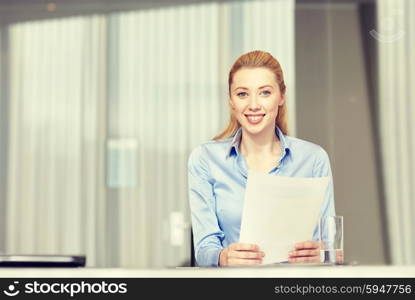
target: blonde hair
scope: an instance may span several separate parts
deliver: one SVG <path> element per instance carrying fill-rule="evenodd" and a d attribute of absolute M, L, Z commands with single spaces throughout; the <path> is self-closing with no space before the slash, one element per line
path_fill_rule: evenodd
<path fill-rule="evenodd" d="M 267 52 L 257 50 L 245 54 L 239 57 L 233 65 L 230 71 L 228 79 L 228 86 L 229 98 L 231 95 L 231 85 L 233 81 L 233 78 L 236 72 L 243 68 L 258 68 L 263 67 L 268 69 L 274 73 L 281 93 L 284 97 L 286 90 L 282 69 L 279 62 L 271 54 Z M 222 132 L 213 138 L 215 140 L 225 139 L 234 135 L 241 126 L 230 110 L 230 120 L 227 126 Z M 285 101 L 284 104 L 279 107 L 278 114 L 276 121 L 276 126 L 278 126 L 285 136 L 288 134 L 287 121 L 287 109 Z"/>

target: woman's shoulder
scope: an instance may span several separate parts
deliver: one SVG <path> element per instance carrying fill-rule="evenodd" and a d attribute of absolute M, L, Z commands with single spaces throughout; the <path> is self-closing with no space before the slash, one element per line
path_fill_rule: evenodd
<path fill-rule="evenodd" d="M 189 161 L 191 160 L 195 161 L 205 160 L 209 158 L 221 157 L 225 157 L 226 154 L 230 149 L 232 138 L 228 138 L 221 140 L 210 140 L 200 144 L 191 150 L 189 157 Z"/>
<path fill-rule="evenodd" d="M 302 153 L 307 155 L 316 157 L 317 158 L 324 159 L 328 157 L 327 153 L 323 147 L 315 143 L 295 137 L 289 136 L 285 136 L 286 142 L 289 149 L 294 153 Z"/>
<path fill-rule="evenodd" d="M 302 164 L 308 161 L 312 164 L 312 174 L 317 177 L 324 176 L 328 176 L 330 173 L 330 161 L 329 157 L 327 153 L 322 146 L 319 145 L 312 142 L 293 137 L 286 137 L 287 143 L 289 145 L 290 153 L 294 160 Z"/>

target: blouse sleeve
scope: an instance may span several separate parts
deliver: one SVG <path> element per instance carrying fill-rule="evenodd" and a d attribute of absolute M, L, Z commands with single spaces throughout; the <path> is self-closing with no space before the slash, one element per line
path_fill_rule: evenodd
<path fill-rule="evenodd" d="M 324 149 L 320 147 L 314 166 L 313 171 L 313 177 L 322 177 L 329 176 L 329 181 L 325 196 L 320 212 L 320 217 L 327 216 L 335 216 L 334 193 L 332 171 L 331 173 L 330 161 L 327 153 Z M 314 242 L 319 240 L 318 224 L 314 230 L 313 237 Z"/>
<path fill-rule="evenodd" d="M 206 152 L 202 144 L 191 152 L 188 162 L 188 189 L 193 233 L 195 249 L 195 258 L 198 265 L 206 267 L 217 267 L 218 265 L 220 251 L 223 249 L 222 242 L 224 235 L 218 224 L 218 220 L 215 211 L 215 198 L 213 188 L 214 180 L 210 175 Z"/>

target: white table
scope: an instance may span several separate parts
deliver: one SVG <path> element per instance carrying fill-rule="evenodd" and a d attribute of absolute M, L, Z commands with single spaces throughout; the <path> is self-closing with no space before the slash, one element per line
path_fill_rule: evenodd
<path fill-rule="evenodd" d="M 92 278 L 96 277 L 131 278 L 194 278 L 213 277 L 220 278 L 224 277 L 247 278 L 320 278 L 334 278 L 343 277 L 347 278 L 362 277 L 366 278 L 393 277 L 398 277 L 415 278 L 415 266 L 387 266 L 383 265 L 375 266 L 338 266 L 282 265 L 284 266 L 270 267 L 228 268 L 177 268 L 155 269 L 138 269 L 116 268 L 73 268 L 69 269 L 59 268 L 54 269 L 50 268 L 40 269 L 4 268 L 0 268 L 0 278 L 25 278 L 23 277 L 42 278 L 48 277 L 53 278 Z"/>

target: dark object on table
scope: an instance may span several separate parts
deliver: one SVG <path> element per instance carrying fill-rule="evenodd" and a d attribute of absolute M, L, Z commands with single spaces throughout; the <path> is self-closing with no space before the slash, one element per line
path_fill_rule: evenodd
<path fill-rule="evenodd" d="M 22 255 L 2 254 L 0 257 L 0 267 L 14 267 L 37 268 L 52 267 L 56 268 L 77 267 L 84 267 L 86 263 L 86 256 L 80 255 Z"/>

